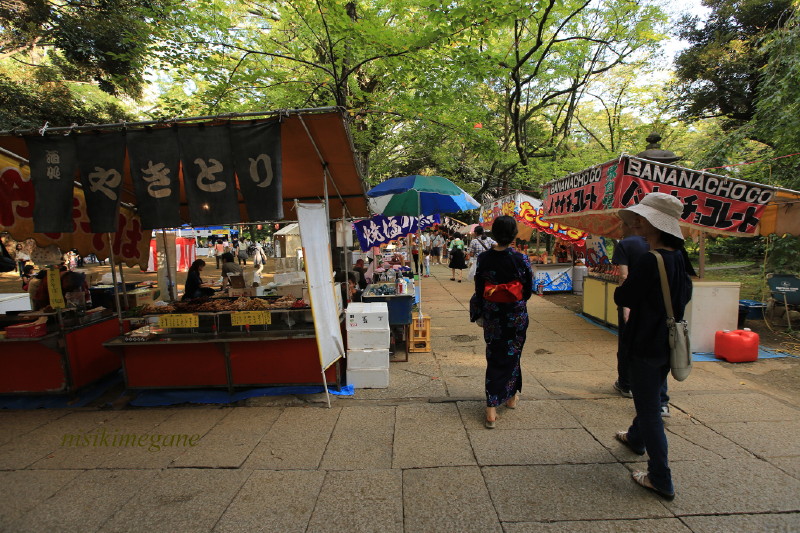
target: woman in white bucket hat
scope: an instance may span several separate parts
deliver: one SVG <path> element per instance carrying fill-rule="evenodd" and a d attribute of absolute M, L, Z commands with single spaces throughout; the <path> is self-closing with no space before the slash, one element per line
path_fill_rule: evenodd
<path fill-rule="evenodd" d="M 615 292 L 616 305 L 631 308 L 622 341 L 623 350 L 630 369 L 630 382 L 636 411 L 636 415 L 629 429 L 616 433 L 615 438 L 639 456 L 648 453 L 648 472 L 636 471 L 631 475 L 638 484 L 669 500 L 673 499 L 675 494 L 668 462 L 667 443 L 661 411 L 660 391 L 670 370 L 667 319 L 656 257 L 649 253 L 641 257 L 632 273 Z M 664 261 L 675 318 L 681 321 L 687 302 L 691 299 L 692 285 L 689 275 L 695 275 L 684 248 L 680 222 L 684 206 L 680 200 L 668 194 L 655 192 L 647 194 L 639 204 L 620 211 L 619 216 L 633 231 L 647 240 L 650 250 L 660 254 Z"/>

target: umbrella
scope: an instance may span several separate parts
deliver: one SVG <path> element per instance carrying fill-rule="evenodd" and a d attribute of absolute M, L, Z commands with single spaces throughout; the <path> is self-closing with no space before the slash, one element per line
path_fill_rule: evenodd
<path fill-rule="evenodd" d="M 440 213 L 452 213 L 479 208 L 480 204 L 471 196 L 448 179 L 438 176 L 411 175 L 402 177 L 391 178 L 374 187 L 367 192 L 372 208 L 385 216 L 425 216 Z M 420 294 L 419 314 L 422 318 L 421 287 L 420 278 Z"/>

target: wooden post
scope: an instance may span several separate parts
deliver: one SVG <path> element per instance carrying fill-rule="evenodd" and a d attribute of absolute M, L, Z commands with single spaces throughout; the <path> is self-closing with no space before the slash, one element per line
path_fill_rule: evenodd
<path fill-rule="evenodd" d="M 701 231 L 699 238 L 699 260 L 698 277 L 702 279 L 705 273 L 705 233 Z"/>

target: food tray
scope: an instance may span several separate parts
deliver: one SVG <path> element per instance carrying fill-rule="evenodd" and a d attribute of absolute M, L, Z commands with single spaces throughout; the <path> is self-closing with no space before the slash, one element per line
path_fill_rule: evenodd
<path fill-rule="evenodd" d="M 31 323 L 32 324 L 15 326 L 6 328 L 6 338 L 34 338 L 43 336 L 47 334 L 47 323 L 41 323 L 37 324 Z"/>

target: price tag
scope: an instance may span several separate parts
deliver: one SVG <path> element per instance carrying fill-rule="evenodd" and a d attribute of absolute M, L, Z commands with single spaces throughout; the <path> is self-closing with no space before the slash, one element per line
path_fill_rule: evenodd
<path fill-rule="evenodd" d="M 243 311 L 239 312 L 233 312 L 231 315 L 231 324 L 234 326 L 257 325 L 267 325 L 271 324 L 271 313 L 268 311 Z"/>
<path fill-rule="evenodd" d="M 159 326 L 163 328 L 195 328 L 199 327 L 199 317 L 195 314 L 167 314 L 159 316 Z"/>

